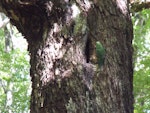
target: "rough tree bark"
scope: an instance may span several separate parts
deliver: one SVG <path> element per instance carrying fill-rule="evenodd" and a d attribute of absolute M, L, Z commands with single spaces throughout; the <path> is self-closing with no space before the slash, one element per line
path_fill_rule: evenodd
<path fill-rule="evenodd" d="M 17 0 L 13 1 L 9 0 L 0 0 L 0 8 L 10 19 L 11 23 L 15 25 L 22 34 L 24 35 L 28 42 L 28 48 L 31 58 L 30 62 L 31 66 L 30 73 L 32 80 L 32 89 L 30 111 L 32 113 L 133 113 L 133 97 L 132 93 L 133 89 L 132 82 L 133 75 L 132 58 L 132 40 L 133 36 L 132 31 L 132 25 L 129 14 L 128 5 L 127 0 L 94 0 L 92 1 L 84 0 Z M 97 41 L 101 42 L 106 51 L 104 63 L 100 69 L 97 65 L 96 50 L 95 45 Z M 74 8 L 76 8 L 78 7 L 80 11 L 76 17 L 75 16 Z"/>

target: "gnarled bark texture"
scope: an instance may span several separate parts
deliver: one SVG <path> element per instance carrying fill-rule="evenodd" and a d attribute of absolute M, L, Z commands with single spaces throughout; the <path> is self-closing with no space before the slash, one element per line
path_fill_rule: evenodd
<path fill-rule="evenodd" d="M 30 73 L 32 80 L 32 85 L 31 106 L 30 104 L 31 113 L 132 113 L 133 111 L 132 79 L 133 72 L 132 61 L 132 24 L 130 18 L 127 4 L 128 4 L 126 0 L 95 0 L 91 1 L 85 0 L 71 0 L 73 1 L 65 0 L 17 0 L 13 1 L 9 0 L 0 0 L 0 6 L 3 12 L 9 17 L 11 21 L 25 37 L 27 39 L 29 46 L 29 50 L 31 58 L 30 62 L 31 66 Z M 96 49 L 95 45 L 97 41 L 101 42 L 106 51 L 104 63 L 102 67 L 97 66 Z"/>

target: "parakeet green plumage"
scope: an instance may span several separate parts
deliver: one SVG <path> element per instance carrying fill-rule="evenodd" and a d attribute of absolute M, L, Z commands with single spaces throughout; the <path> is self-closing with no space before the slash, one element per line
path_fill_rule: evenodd
<path fill-rule="evenodd" d="M 100 67 L 104 65 L 105 53 L 105 49 L 99 41 L 97 41 L 96 44 L 96 54 L 98 66 Z"/>

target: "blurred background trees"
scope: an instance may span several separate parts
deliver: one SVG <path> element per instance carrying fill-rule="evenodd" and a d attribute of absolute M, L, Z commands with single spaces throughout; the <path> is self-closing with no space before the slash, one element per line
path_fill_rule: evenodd
<path fill-rule="evenodd" d="M 16 28 L 9 23 L 9 19 L 3 14 L 1 14 L 0 17 L 0 27 L 1 25 L 0 34 L 0 80 L 0 113 L 28 113 L 29 111 L 29 107 L 30 93 L 31 89 L 30 86 L 29 67 L 29 58 L 27 50 L 27 44 L 25 40 L 22 36 L 17 30 Z"/>
<path fill-rule="evenodd" d="M 29 64 L 29 58 L 27 50 L 27 44 L 25 39 L 23 39 L 23 36 L 18 32 L 16 28 L 9 23 L 9 19 L 3 14 L 0 14 L 0 69 L 0 113 L 28 113 L 29 111 L 30 95 L 31 87 L 30 89 Z M 136 12 L 132 11 L 132 15 L 134 31 L 134 41 L 133 39 L 134 54 L 133 58 L 134 58 L 134 97 L 135 102 L 134 105 L 134 112 L 137 113 L 150 113 L 150 9 L 143 9 L 142 7 L 142 11 L 140 8 L 140 11 Z M 143 1 L 136 0 L 132 0 L 132 3 L 138 2 L 139 3 L 145 2 L 145 0 Z"/>
<path fill-rule="evenodd" d="M 135 105 L 134 103 L 135 109 L 135 113 L 149 113 L 150 109 L 150 10 L 148 9 L 144 9 L 140 12 L 137 12 L 133 14 L 132 19 L 133 17 L 134 33 L 134 41 L 133 39 L 134 54 L 133 59 L 134 57 L 134 67 L 135 65 L 134 72 L 134 93 Z"/>

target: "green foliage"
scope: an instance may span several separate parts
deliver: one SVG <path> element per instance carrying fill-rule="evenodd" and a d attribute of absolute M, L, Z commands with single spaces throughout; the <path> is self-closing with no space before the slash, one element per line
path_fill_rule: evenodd
<path fill-rule="evenodd" d="M 135 113 L 146 113 L 149 109 L 150 111 L 150 10 L 144 10 L 141 12 L 135 13 L 133 17 L 134 31 L 134 39 L 133 43 L 134 49 L 134 66 L 135 64 L 134 73 L 134 88 L 135 108 Z"/>
<path fill-rule="evenodd" d="M 5 45 L 4 34 L 3 29 L 0 29 L 0 69 L 0 113 L 7 113 L 10 111 L 13 113 L 28 113 L 29 109 L 30 92 L 31 90 L 30 86 L 29 67 L 29 56 L 26 54 L 28 54 L 26 50 L 22 50 L 18 48 L 14 48 L 13 50 L 8 53 L 9 52 L 5 52 Z M 10 99 L 10 100 L 8 99 L 9 97 Z"/>

